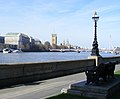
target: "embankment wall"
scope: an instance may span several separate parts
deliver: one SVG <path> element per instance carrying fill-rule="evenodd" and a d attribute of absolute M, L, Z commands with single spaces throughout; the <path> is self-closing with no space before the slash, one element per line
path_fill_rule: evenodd
<path fill-rule="evenodd" d="M 95 65 L 95 60 L 93 59 L 85 59 L 85 60 L 63 61 L 48 62 L 34 63 L 30 63 L 8 64 L 0 64 L 0 86 L 7 86 L 20 83 L 24 83 L 34 81 L 45 79 L 61 76 L 75 73 L 82 72 L 85 70 L 89 68 L 93 68 L 95 66 L 94 63 Z"/>

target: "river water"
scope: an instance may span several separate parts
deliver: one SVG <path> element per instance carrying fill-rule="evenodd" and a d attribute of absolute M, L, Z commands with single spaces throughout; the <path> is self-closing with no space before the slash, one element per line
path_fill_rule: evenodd
<path fill-rule="evenodd" d="M 9 54 L 0 53 L 0 64 L 16 63 L 24 63 L 33 62 L 31 63 L 36 62 L 40 62 L 55 61 L 70 60 L 74 60 L 87 59 L 88 57 L 88 55 L 89 57 L 91 53 L 89 52 L 83 52 L 79 53 L 75 52 L 63 52 L 65 53 L 59 52 L 24 52 L 20 53 L 7 53 Z M 105 53 L 100 53 L 101 56 L 106 57 L 111 56 L 115 56 L 117 55 Z"/>

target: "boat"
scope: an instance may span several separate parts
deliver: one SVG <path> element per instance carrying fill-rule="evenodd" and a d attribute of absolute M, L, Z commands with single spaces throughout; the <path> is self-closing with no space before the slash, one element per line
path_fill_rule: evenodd
<path fill-rule="evenodd" d="M 80 50 L 77 50 L 78 53 L 80 53 Z"/>
<path fill-rule="evenodd" d="M 6 49 L 3 49 L 3 53 L 12 53 L 12 49 L 8 48 L 4 48 Z"/>
<path fill-rule="evenodd" d="M 17 49 L 5 48 L 4 50 L 3 48 L 3 53 L 18 53 L 22 52 L 21 49 Z"/>
<path fill-rule="evenodd" d="M 14 50 L 13 48 L 12 53 L 19 53 L 23 51 L 20 49 L 18 49 Z"/>

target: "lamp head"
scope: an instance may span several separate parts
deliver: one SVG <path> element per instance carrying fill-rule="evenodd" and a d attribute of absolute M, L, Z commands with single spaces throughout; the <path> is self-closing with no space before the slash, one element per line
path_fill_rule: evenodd
<path fill-rule="evenodd" d="M 97 12 L 95 10 L 94 15 L 92 18 L 94 21 L 98 21 L 99 20 L 99 16 L 97 16 Z"/>

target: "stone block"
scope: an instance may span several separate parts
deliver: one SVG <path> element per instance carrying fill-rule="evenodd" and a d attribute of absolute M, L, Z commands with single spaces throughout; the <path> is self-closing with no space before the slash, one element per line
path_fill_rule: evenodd
<path fill-rule="evenodd" d="M 99 85 L 89 84 L 91 85 L 85 85 L 86 81 L 82 81 L 77 83 L 71 84 L 70 89 L 67 90 L 67 93 L 72 94 L 83 96 L 88 97 L 100 99 L 110 99 L 113 94 L 114 94 L 118 91 L 120 90 L 120 78 L 115 78 L 117 79 L 111 79 L 107 82 L 103 82 Z"/>

